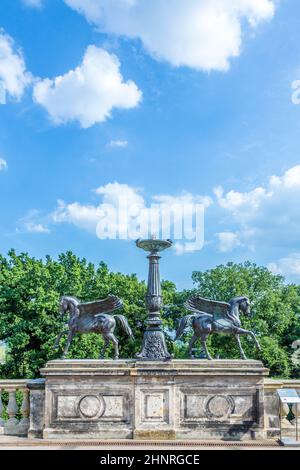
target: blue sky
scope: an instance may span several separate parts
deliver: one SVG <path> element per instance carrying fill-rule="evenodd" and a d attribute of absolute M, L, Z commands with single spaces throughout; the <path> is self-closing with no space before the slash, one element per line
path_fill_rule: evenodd
<path fill-rule="evenodd" d="M 209 0 L 134 0 L 0 0 L 0 82 L 5 90 L 5 104 L 0 105 L 0 188 L 1 200 L 0 249 L 4 255 L 11 247 L 38 257 L 71 249 L 77 254 L 97 263 L 103 259 L 111 269 L 146 277 L 146 262 L 144 254 L 136 249 L 132 241 L 98 239 L 94 231 L 99 205 L 125 193 L 146 207 L 163 196 L 179 201 L 186 197 L 194 203 L 204 198 L 209 202 L 205 210 L 205 244 L 203 249 L 188 252 L 184 249 L 166 251 L 162 264 L 162 277 L 172 280 L 180 287 L 191 286 L 191 271 L 207 269 L 221 263 L 249 260 L 262 264 L 296 282 L 300 282 L 300 222 L 299 213 L 300 181 L 299 150 L 300 108 L 292 100 L 292 83 L 300 78 L 300 4 L 294 0 Z"/>

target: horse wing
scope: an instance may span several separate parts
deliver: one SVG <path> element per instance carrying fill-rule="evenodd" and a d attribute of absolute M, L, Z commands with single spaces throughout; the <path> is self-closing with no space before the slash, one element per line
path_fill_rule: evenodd
<path fill-rule="evenodd" d="M 90 315 L 94 316 L 115 311 L 116 310 L 122 308 L 123 302 L 118 297 L 114 296 L 108 296 L 106 299 L 90 302 L 79 304 L 78 306 L 80 314 L 80 317 L 86 316 L 90 316 Z"/>
<path fill-rule="evenodd" d="M 215 317 L 224 317 L 226 314 L 230 306 L 229 303 L 212 300 L 206 299 L 199 296 L 193 296 L 189 300 L 185 302 L 185 307 L 190 311 L 198 313 L 207 313 L 212 315 Z"/>

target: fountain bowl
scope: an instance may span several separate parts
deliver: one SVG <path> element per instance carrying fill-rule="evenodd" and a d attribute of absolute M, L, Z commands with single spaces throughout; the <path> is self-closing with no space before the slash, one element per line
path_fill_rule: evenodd
<path fill-rule="evenodd" d="M 148 239 L 139 239 L 137 240 L 136 241 L 136 245 L 137 247 L 142 249 L 145 251 L 153 253 L 160 252 L 166 249 L 171 247 L 173 243 L 171 240 Z"/>

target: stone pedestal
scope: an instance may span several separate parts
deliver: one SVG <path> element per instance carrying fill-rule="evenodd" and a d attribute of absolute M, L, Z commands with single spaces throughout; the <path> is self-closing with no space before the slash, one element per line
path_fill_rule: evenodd
<path fill-rule="evenodd" d="M 43 434 L 44 438 L 151 439 L 259 439 L 265 437 L 264 420 L 264 403 L 263 378 L 269 373 L 259 361 L 201 360 L 175 360 L 166 362 L 133 360 L 64 360 L 49 362 L 41 372 L 45 379 L 45 426 Z"/>
<path fill-rule="evenodd" d="M 45 380 L 43 379 L 30 380 L 27 385 L 30 392 L 30 422 L 28 432 L 28 438 L 42 438 L 45 418 Z"/>

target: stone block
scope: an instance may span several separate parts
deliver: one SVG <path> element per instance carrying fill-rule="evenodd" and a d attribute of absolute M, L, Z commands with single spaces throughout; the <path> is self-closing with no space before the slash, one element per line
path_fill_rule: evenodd
<path fill-rule="evenodd" d="M 45 379 L 30 380 L 27 385 L 30 392 L 30 418 L 28 434 L 29 438 L 43 438 L 43 433 L 45 418 Z"/>
<path fill-rule="evenodd" d="M 184 439 L 258 439 L 265 437 L 265 421 L 263 381 L 268 372 L 259 361 L 187 360 L 176 360 L 164 362 L 129 360 L 66 360 L 49 362 L 41 372 L 45 377 L 44 437 L 49 438 L 145 439 L 151 440 Z"/>

